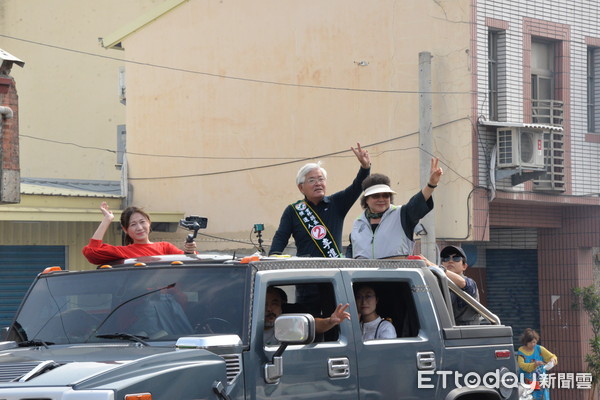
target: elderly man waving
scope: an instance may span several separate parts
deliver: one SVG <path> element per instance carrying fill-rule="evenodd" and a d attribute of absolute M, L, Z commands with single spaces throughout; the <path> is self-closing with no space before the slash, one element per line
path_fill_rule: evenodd
<path fill-rule="evenodd" d="M 269 255 L 281 254 L 287 246 L 290 236 L 294 238 L 298 256 L 323 257 L 341 257 L 342 251 L 341 243 L 344 218 L 361 193 L 361 183 L 370 173 L 370 158 L 367 150 L 361 148 L 357 142 L 357 148 L 351 147 L 361 166 L 357 175 L 352 184 L 345 189 L 330 196 L 326 196 L 327 172 L 317 163 L 309 163 L 300 168 L 297 175 L 296 183 L 304 198 L 286 207 L 281 218 L 279 226 L 273 238 L 272 244 Z"/>

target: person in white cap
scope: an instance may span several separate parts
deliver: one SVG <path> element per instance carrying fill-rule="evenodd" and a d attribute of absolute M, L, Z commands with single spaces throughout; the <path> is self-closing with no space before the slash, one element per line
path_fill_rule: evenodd
<path fill-rule="evenodd" d="M 420 219 L 433 209 L 433 202 L 432 193 L 437 186 L 443 173 L 442 168 L 438 166 L 439 160 L 432 157 L 429 181 L 425 187 L 411 198 L 408 203 L 402 206 L 393 205 L 393 196 L 394 192 L 390 187 L 390 179 L 382 174 L 372 174 L 362 182 L 363 194 L 361 201 L 361 205 L 365 211 L 355 220 L 351 235 L 352 258 L 363 258 L 376 259 L 396 257 L 404 257 L 412 254 L 414 246 L 413 235 L 414 230 Z"/>

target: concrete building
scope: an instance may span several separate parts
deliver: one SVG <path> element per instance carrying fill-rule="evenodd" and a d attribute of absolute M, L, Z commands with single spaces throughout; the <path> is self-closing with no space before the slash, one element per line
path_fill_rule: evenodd
<path fill-rule="evenodd" d="M 581 361 L 589 350 L 590 331 L 586 315 L 571 310 L 573 303 L 572 288 L 594 284 L 594 271 L 599 265 L 600 214 L 599 203 L 600 109 L 598 105 L 600 62 L 600 6 L 597 2 L 573 1 L 548 2 L 544 1 L 479 1 L 474 4 L 473 46 L 478 58 L 474 67 L 478 94 L 473 113 L 477 118 L 476 138 L 479 147 L 474 150 L 479 161 L 474 167 L 478 181 L 485 187 L 487 196 L 478 198 L 474 219 L 483 222 L 480 237 L 485 238 L 488 224 L 490 241 L 484 245 L 475 242 L 486 270 L 488 304 L 507 316 L 515 308 L 518 313 L 510 318 L 517 335 L 526 327 L 540 328 L 544 345 L 561 355 L 561 371 L 570 372 L 585 371 Z M 588 393 L 558 390 L 559 398 L 584 398 Z"/>
<path fill-rule="evenodd" d="M 127 182 L 132 188 L 129 201 L 208 216 L 211 235 L 202 245 L 204 249 L 240 247 L 234 240 L 249 242 L 253 223 L 265 223 L 267 240 L 273 234 L 284 207 L 299 197 L 294 181 L 295 172 L 307 160 L 323 160 L 329 173 L 328 192 L 340 190 L 351 181 L 358 167 L 348 148 L 358 141 L 371 151 L 374 172 L 390 174 L 400 204 L 420 189 L 419 166 L 424 152 L 419 134 L 429 117 L 433 152 L 442 162 L 446 172 L 435 194 L 435 239 L 438 244 L 462 244 L 469 257 L 469 273 L 478 280 L 483 299 L 518 336 L 525 327 L 539 328 L 545 345 L 560 356 L 559 372 L 583 372 L 590 331 L 585 314 L 572 310 L 572 288 L 592 284 L 600 243 L 599 121 L 600 5 L 596 1 L 489 0 L 380 2 L 376 5 L 354 1 L 306 2 L 264 1 L 260 3 L 184 1 L 170 0 L 114 32 L 107 30 L 101 43 L 124 56 L 127 94 Z M 428 77 L 419 74 L 419 53 L 431 53 L 431 92 L 418 92 Z M 584 398 L 585 390 L 557 390 L 555 398 Z M 431 95 L 431 112 L 420 107 L 423 95 Z M 355 206 L 345 225 L 361 211 Z"/>
<path fill-rule="evenodd" d="M 175 222 L 184 215 L 194 214 L 209 217 L 207 233 L 199 238 L 200 250 L 255 250 L 254 224 L 263 223 L 267 247 L 285 206 L 300 197 L 293 178 L 305 161 L 322 160 L 329 173 L 329 194 L 348 186 L 359 166 L 348 148 L 358 141 L 372 153 L 373 171 L 390 175 L 399 205 L 421 188 L 420 165 L 432 155 L 439 157 L 446 172 L 434 194 L 435 209 L 422 242 L 461 244 L 469 256 L 469 274 L 477 279 L 483 301 L 514 329 L 515 339 L 525 327 L 539 328 L 543 344 L 560 356 L 559 372 L 582 373 L 590 330 L 585 314 L 573 310 L 571 288 L 594 283 L 593 271 L 600 263 L 600 166 L 600 79 L 600 4 L 582 0 L 479 0 L 380 2 L 339 1 L 298 3 L 267 0 L 259 3 L 186 0 L 107 2 L 98 8 L 73 0 L 56 3 L 8 0 L 0 4 L 0 47 L 24 62 L 0 77 L 7 91 L 0 95 L 0 106 L 11 109 L 1 115 L 4 132 L 16 129 L 8 153 L 3 146 L 3 173 L 13 184 L 0 205 L 0 250 L 10 266 L 13 257 L 31 259 L 32 270 L 23 282 L 40 269 L 35 257 L 71 267 L 86 264 L 79 253 L 100 220 L 97 205 L 105 199 L 117 210 L 130 203 L 145 207 L 157 222 Z M 188 232 L 154 232 L 154 240 L 180 241 Z M 557 390 L 555 398 L 584 398 L 586 390 Z M 356 204 L 346 219 L 347 231 L 360 210 Z M 116 224 L 106 240 L 118 244 L 120 233 Z M 424 54 L 431 54 L 430 75 L 422 62 Z M 422 146 L 430 138 L 432 150 Z"/>
<path fill-rule="evenodd" d="M 0 326 L 6 326 L 34 276 L 51 264 L 73 269 L 94 268 L 82 255 L 81 251 L 101 220 L 100 202 L 106 200 L 117 213 L 126 205 L 126 191 L 122 185 L 121 159 L 123 154 L 119 142 L 125 122 L 125 107 L 120 101 L 119 70 L 123 65 L 119 53 L 108 54 L 98 43 L 98 34 L 105 29 L 115 29 L 160 3 L 160 0 L 108 1 L 99 4 L 70 0 L 57 2 L 8 0 L 0 2 L 0 99 L 2 143 L 2 160 L 0 201 Z M 148 208 L 156 222 L 177 221 L 183 213 Z M 121 242 L 120 228 L 117 223 L 106 235 L 107 242 L 117 244 Z"/>

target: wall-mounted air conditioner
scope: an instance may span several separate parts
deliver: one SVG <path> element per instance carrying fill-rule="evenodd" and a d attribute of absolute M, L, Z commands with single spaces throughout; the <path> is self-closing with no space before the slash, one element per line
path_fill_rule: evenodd
<path fill-rule="evenodd" d="M 542 130 L 532 128 L 514 127 L 509 128 L 497 128 L 497 168 L 544 169 L 544 134 Z"/>

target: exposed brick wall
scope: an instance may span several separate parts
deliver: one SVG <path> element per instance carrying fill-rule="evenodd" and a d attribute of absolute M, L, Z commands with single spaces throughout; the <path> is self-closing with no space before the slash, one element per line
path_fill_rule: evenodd
<path fill-rule="evenodd" d="M 536 205 L 514 202 L 502 202 L 496 201 L 491 204 L 490 211 L 490 225 L 493 227 L 509 227 L 532 228 L 549 228 L 561 226 L 561 208 L 557 206 L 534 204 Z"/>
<path fill-rule="evenodd" d="M 538 229 L 538 273 L 539 287 L 540 321 L 544 345 L 558 356 L 560 362 L 555 372 L 573 372 L 586 370 L 584 359 L 589 350 L 589 340 L 591 336 L 591 328 L 585 312 L 572 309 L 575 299 L 572 293 L 572 288 L 593 285 L 593 262 L 592 251 L 600 242 L 600 210 L 596 207 L 577 206 L 562 209 L 562 223 L 560 228 L 550 229 Z M 571 399 L 580 398 L 588 391 L 572 390 L 556 390 L 556 399 Z"/>
<path fill-rule="evenodd" d="M 538 267 L 538 292 L 540 323 L 540 333 L 542 337 L 542 344 L 559 357 L 559 364 L 554 372 L 573 373 L 586 371 L 585 354 L 589 352 L 589 340 L 591 336 L 591 329 L 587 316 L 584 312 L 573 309 L 575 298 L 572 293 L 572 288 L 593 285 L 593 252 L 600 242 L 600 207 L 581 205 L 566 207 L 560 205 L 508 202 L 496 201 L 491 203 L 489 220 L 492 228 L 507 227 L 528 227 L 537 229 Z M 582 400 L 587 397 L 588 391 L 572 389 L 552 389 L 552 398 L 559 400 Z"/>
<path fill-rule="evenodd" d="M 473 228 L 473 239 L 480 241 L 489 241 L 490 215 L 490 210 L 489 195 L 486 190 L 479 188 L 474 190 L 472 197 L 473 199 L 473 216 L 472 220 Z"/>
<path fill-rule="evenodd" d="M 19 151 L 18 101 L 18 97 L 14 80 L 9 77 L 1 77 L 0 82 L 0 105 L 12 109 L 12 118 L 6 118 L 7 116 L 3 115 L 1 120 L 2 126 L 2 133 L 0 139 L 0 147 L 1 151 L 0 156 L 0 204 L 13 203 L 20 203 L 20 174 Z"/>

